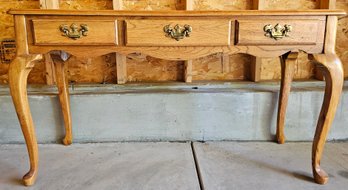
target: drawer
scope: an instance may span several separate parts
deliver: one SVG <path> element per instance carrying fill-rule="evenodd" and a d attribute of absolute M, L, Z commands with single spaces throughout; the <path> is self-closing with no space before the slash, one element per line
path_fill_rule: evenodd
<path fill-rule="evenodd" d="M 117 34 L 117 21 L 113 20 L 102 20 L 98 21 L 82 20 L 48 20 L 32 20 L 33 28 L 34 44 L 37 45 L 118 45 Z"/>
<path fill-rule="evenodd" d="M 126 20 L 126 45 L 129 46 L 226 46 L 230 45 L 231 27 L 231 22 L 228 20 Z"/>
<path fill-rule="evenodd" d="M 318 30 L 324 21 L 316 20 L 290 20 L 282 19 L 280 20 L 238 20 L 236 23 L 236 31 L 235 44 L 238 45 L 314 45 L 318 42 L 324 39 L 318 39 L 324 36 L 319 33 L 325 30 Z"/>

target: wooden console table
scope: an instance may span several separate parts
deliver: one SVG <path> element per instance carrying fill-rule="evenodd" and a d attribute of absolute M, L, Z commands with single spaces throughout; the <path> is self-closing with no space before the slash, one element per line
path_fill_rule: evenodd
<path fill-rule="evenodd" d="M 327 182 L 329 176 L 320 168 L 320 161 L 328 132 L 334 117 L 341 93 L 343 84 L 343 72 L 341 63 L 335 52 L 335 47 L 337 16 L 346 14 L 339 10 L 281 11 L 167 11 L 163 12 L 127 11 L 77 11 L 55 10 L 12 10 L 8 13 L 14 14 L 17 49 L 17 55 L 14 61 L 10 64 L 9 75 L 11 94 L 25 139 L 30 159 L 30 171 L 23 177 L 24 185 L 33 185 L 38 173 L 38 149 L 36 137 L 26 91 L 28 74 L 36 62 L 41 59 L 43 54 L 57 50 L 66 52 L 79 57 L 91 57 L 116 52 L 122 55 L 138 52 L 159 58 L 171 60 L 190 60 L 220 52 L 226 54 L 244 53 L 259 57 L 280 57 L 282 61 L 282 77 L 277 126 L 277 139 L 279 143 L 285 143 L 283 129 L 288 97 L 295 63 L 300 50 L 308 53 L 311 60 L 315 63 L 321 65 L 326 81 L 325 95 L 315 134 L 312 151 L 312 163 L 314 180 L 321 185 Z M 64 63 L 67 57 L 54 54 L 55 68 L 60 101 L 64 118 L 66 134 L 63 142 L 66 146 L 72 143 L 72 136 L 68 89 L 66 79 L 64 75 Z M 119 56 L 123 59 L 116 60 L 122 62 L 125 56 Z"/>

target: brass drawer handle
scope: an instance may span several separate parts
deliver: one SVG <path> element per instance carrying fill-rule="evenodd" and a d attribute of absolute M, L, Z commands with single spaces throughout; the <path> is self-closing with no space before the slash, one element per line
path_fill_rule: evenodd
<path fill-rule="evenodd" d="M 289 35 L 288 33 L 292 31 L 292 26 L 287 24 L 286 24 L 283 26 L 279 25 L 281 24 L 276 24 L 274 27 L 270 24 L 264 26 L 265 36 L 272 38 L 276 40 L 279 40 L 283 38 L 284 37 L 289 37 Z"/>
<path fill-rule="evenodd" d="M 192 32 L 192 28 L 191 26 L 186 24 L 183 26 L 181 26 L 177 24 L 173 27 L 172 27 L 169 25 L 164 26 L 163 30 L 166 34 L 166 36 L 176 40 L 177 41 L 178 41 L 185 38 L 186 37 L 190 37 L 190 33 Z"/>
<path fill-rule="evenodd" d="M 62 36 L 65 36 L 74 40 L 81 38 L 81 36 L 87 36 L 88 34 L 88 28 L 87 24 L 80 24 L 80 29 L 77 24 L 73 23 L 70 27 L 68 25 L 64 24 L 59 26 L 60 31 L 63 33 Z"/>

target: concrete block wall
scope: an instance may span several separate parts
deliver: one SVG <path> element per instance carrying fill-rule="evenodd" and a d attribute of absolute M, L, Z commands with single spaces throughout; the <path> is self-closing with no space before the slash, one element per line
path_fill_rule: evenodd
<path fill-rule="evenodd" d="M 261 141 L 274 139 L 279 88 L 279 83 L 268 82 L 264 83 L 234 82 L 232 83 L 205 83 L 189 84 L 175 83 L 170 85 L 166 84 L 128 85 L 122 86 L 116 85 L 88 86 L 71 86 L 71 105 L 74 140 L 76 142 L 142 141 L 187 141 L 226 140 Z M 312 141 L 323 97 L 324 82 L 295 82 L 290 96 L 285 130 L 288 141 Z M 64 133 L 63 122 L 55 87 L 30 86 L 29 91 L 29 98 L 39 143 L 44 143 L 60 141 Z M 23 138 L 14 108 L 6 86 L 1 86 L 0 91 L 0 143 L 20 143 L 24 142 Z M 348 85 L 346 84 L 328 140 L 343 140 L 348 139 Z"/>

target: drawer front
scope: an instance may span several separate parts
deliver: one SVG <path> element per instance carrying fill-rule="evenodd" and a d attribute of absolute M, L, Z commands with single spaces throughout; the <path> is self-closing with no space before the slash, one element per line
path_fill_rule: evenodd
<path fill-rule="evenodd" d="M 236 33 L 235 44 L 238 45 L 314 45 L 318 42 L 323 40 L 320 34 L 323 30 L 319 30 L 321 20 L 288 20 L 282 19 L 280 20 L 238 20 L 236 23 Z"/>
<path fill-rule="evenodd" d="M 226 46 L 230 45 L 231 27 L 231 21 L 227 20 L 126 20 L 126 45 L 129 46 Z"/>
<path fill-rule="evenodd" d="M 104 20 L 99 21 L 81 20 L 33 20 L 33 31 L 34 41 L 35 45 L 117 45 L 117 21 L 111 20 L 110 21 Z"/>

